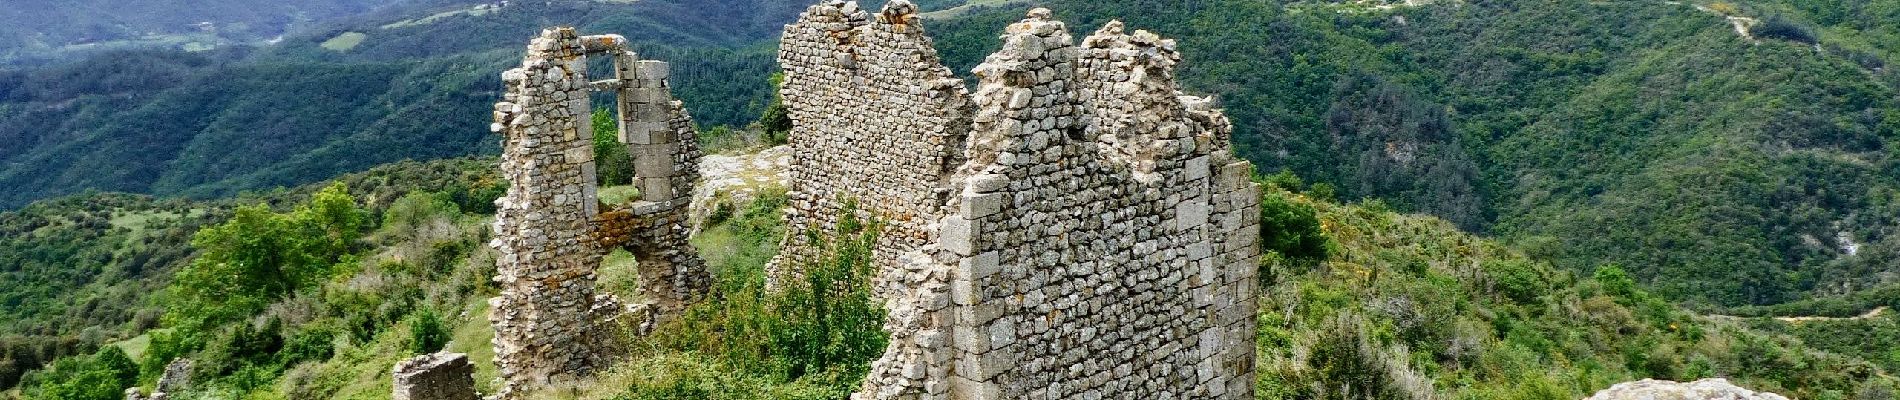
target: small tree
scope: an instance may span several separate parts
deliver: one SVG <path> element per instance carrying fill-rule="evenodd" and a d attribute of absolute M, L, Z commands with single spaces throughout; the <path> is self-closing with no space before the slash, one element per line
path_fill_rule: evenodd
<path fill-rule="evenodd" d="M 768 79 L 773 89 L 774 100 L 762 113 L 758 121 L 759 126 L 763 129 L 765 141 L 770 145 L 778 145 L 787 143 L 789 134 L 793 127 L 793 123 L 781 92 L 785 77 L 783 73 L 775 73 Z"/>
<path fill-rule="evenodd" d="M 431 309 L 425 308 L 412 316 L 410 325 L 411 337 L 409 343 L 409 350 L 414 354 L 429 354 L 442 350 L 451 339 L 451 335 L 440 316 Z"/>
<path fill-rule="evenodd" d="M 1325 235 L 1315 209 L 1311 205 L 1295 202 L 1281 193 L 1270 193 L 1262 197 L 1260 216 L 1260 236 L 1264 250 L 1273 253 L 1296 267 L 1311 268 L 1329 256 L 1328 240 Z M 1262 265 L 1261 279 L 1271 279 L 1270 271 L 1266 271 L 1267 265 Z"/>
<path fill-rule="evenodd" d="M 280 297 L 328 278 L 333 266 L 343 262 L 353 250 L 367 225 L 367 213 L 359 207 L 340 182 L 315 194 L 311 200 L 291 213 L 279 214 L 262 204 L 240 207 L 230 221 L 198 231 L 191 244 L 202 252 L 198 258 L 178 272 L 171 287 L 174 301 L 166 318 L 171 325 L 192 332 L 200 332 L 207 326 L 252 315 Z"/>
<path fill-rule="evenodd" d="M 609 110 L 600 108 L 593 113 L 592 118 L 594 137 L 594 149 L 597 174 L 597 183 L 602 186 L 616 186 L 630 184 L 633 177 L 633 169 L 631 156 L 626 146 L 619 141 L 618 123 Z"/>

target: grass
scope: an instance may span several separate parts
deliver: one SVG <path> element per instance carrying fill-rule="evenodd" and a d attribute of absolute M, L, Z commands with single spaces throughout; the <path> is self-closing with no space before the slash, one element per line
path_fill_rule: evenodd
<path fill-rule="evenodd" d="M 597 271 L 599 290 L 619 296 L 623 301 L 632 302 L 637 302 L 636 294 L 639 287 L 639 278 L 638 263 L 632 254 L 623 249 L 615 249 L 602 259 L 601 266 Z"/>
<path fill-rule="evenodd" d="M 496 7 L 486 4 L 482 4 L 470 8 L 448 11 L 434 14 L 420 18 L 405 20 L 381 26 L 381 29 L 395 29 L 427 25 L 435 23 L 447 18 L 463 15 L 472 17 L 486 15 L 497 11 Z"/>
<path fill-rule="evenodd" d="M 614 205 L 625 204 L 637 199 L 640 197 L 638 188 L 632 185 L 623 185 L 619 186 L 605 187 L 598 190 L 597 197 L 601 202 Z"/>
<path fill-rule="evenodd" d="M 117 346 L 126 353 L 128 357 L 134 360 L 143 360 L 146 352 L 149 348 L 151 344 L 151 331 L 136 337 L 110 344 L 113 346 Z"/>
<path fill-rule="evenodd" d="M 494 331 L 486 316 L 488 311 L 487 298 L 473 298 L 461 309 L 466 318 L 452 319 L 459 322 L 453 332 L 453 336 L 445 351 L 467 354 L 475 369 L 474 377 L 478 391 L 482 393 L 494 393 L 496 389 L 493 384 L 499 377 L 499 371 L 494 362 L 495 352 L 491 342 L 494 336 Z"/>
<path fill-rule="evenodd" d="M 365 41 L 367 34 L 356 32 L 345 32 L 335 37 L 325 41 L 320 46 L 325 49 L 340 52 L 346 52 L 353 49 Z"/>

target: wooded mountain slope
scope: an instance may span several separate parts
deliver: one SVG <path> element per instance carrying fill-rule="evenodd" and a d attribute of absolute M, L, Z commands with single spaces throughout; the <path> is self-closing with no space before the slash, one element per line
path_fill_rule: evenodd
<path fill-rule="evenodd" d="M 1895 50 L 1896 0 L 1793 0 L 1750 3 L 1637 1 L 1585 2 L 1531 0 L 1446 1 L 1418 7 L 1210 0 L 1171 2 L 1046 1 L 1063 18 L 1089 30 L 1112 18 L 1177 39 L 1187 58 L 1180 73 L 1190 91 L 1217 94 L 1235 122 L 1242 153 L 1268 171 L 1284 168 L 1331 185 L 1341 198 L 1382 198 L 1399 209 L 1440 215 L 1466 229 L 1501 237 L 1575 272 L 1619 264 L 1669 298 L 1714 305 L 1768 304 L 1870 288 L 1900 278 L 1900 263 L 1883 256 L 1900 248 L 1900 114 L 1900 75 L 1884 66 Z M 984 35 L 1018 16 L 1020 9 L 996 9 L 933 26 L 947 60 L 967 67 L 996 45 Z M 1762 20 L 1748 38 L 1737 33 L 1727 15 Z"/>

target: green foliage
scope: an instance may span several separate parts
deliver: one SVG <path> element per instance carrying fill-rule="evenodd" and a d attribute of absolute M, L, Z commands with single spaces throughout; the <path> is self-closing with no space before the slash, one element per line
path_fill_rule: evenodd
<path fill-rule="evenodd" d="M 1597 269 L 1593 276 L 1594 281 L 1608 294 L 1623 301 L 1627 304 L 1643 300 L 1644 293 L 1638 288 L 1634 279 L 1622 268 L 1616 265 L 1607 265 Z"/>
<path fill-rule="evenodd" d="M 717 298 L 692 307 L 681 321 L 664 327 L 648 341 L 663 354 L 684 354 L 707 358 L 725 377 L 673 366 L 645 374 L 670 377 L 634 382 L 618 398 L 681 398 L 690 395 L 711 398 L 841 398 L 854 391 L 873 360 L 881 354 L 888 340 L 881 328 L 885 318 L 881 303 L 869 295 L 872 266 L 869 250 L 877 235 L 876 222 L 859 221 L 852 210 L 843 212 L 837 232 L 801 234 L 822 249 L 816 258 L 791 264 L 778 290 L 766 290 L 764 266 L 783 234 L 781 210 L 788 202 L 781 193 L 761 196 L 726 222 L 708 230 L 695 239 L 718 272 Z M 670 355 L 634 362 L 638 365 L 667 359 Z"/>
<path fill-rule="evenodd" d="M 631 156 L 627 146 L 620 142 L 618 136 L 618 120 L 609 109 L 598 109 L 592 113 L 592 123 L 594 135 L 593 144 L 596 168 L 597 184 L 605 187 L 631 184 L 634 172 Z"/>
<path fill-rule="evenodd" d="M 1487 260 L 1481 264 L 1484 271 L 1493 281 L 1497 292 L 1514 301 L 1527 304 L 1535 303 L 1536 299 L 1547 291 L 1547 286 L 1539 270 L 1533 267 L 1529 262 L 1521 260 Z"/>
<path fill-rule="evenodd" d="M 451 334 L 440 317 L 432 310 L 426 308 L 416 313 L 411 315 L 409 323 L 410 329 L 409 351 L 413 354 L 428 354 L 438 352 L 449 342 Z"/>
<path fill-rule="evenodd" d="M 1750 33 L 1757 37 L 1769 39 L 1778 39 L 1810 44 L 1817 44 L 1820 40 L 1811 28 L 1800 24 L 1782 15 L 1773 15 L 1763 20 L 1749 29 Z"/>
<path fill-rule="evenodd" d="M 148 197 L 117 194 L 91 194 L 42 202 L 18 211 L 0 212 L 0 388 L 15 386 L 23 374 L 59 358 L 85 356 L 127 331 L 153 327 L 163 309 L 152 301 L 151 293 L 161 291 L 173 271 L 189 262 L 192 251 L 188 244 L 192 233 L 224 212 L 217 205 L 157 200 Z"/>
<path fill-rule="evenodd" d="M 174 304 L 167 315 L 172 326 L 194 331 L 254 314 L 284 295 L 328 279 L 335 266 L 347 259 L 367 225 L 365 213 L 341 184 L 334 184 L 315 195 L 309 202 L 289 213 L 276 213 L 263 205 L 240 207 L 229 222 L 200 231 L 191 242 L 201 255 L 175 277 L 172 288 Z"/>
<path fill-rule="evenodd" d="M 84 358 L 68 358 L 54 364 L 50 369 L 29 379 L 43 384 L 36 386 L 37 396 L 32 398 L 51 400 L 117 400 L 123 398 L 124 388 L 134 385 L 140 366 L 131 360 L 117 347 L 107 346 L 94 355 Z"/>
<path fill-rule="evenodd" d="M 1328 257 L 1328 240 L 1323 231 L 1315 211 L 1311 206 L 1289 199 L 1290 195 L 1283 192 L 1270 192 L 1263 196 L 1261 203 L 1260 232 L 1263 249 L 1291 262 L 1293 266 L 1300 268 L 1310 268 Z M 1276 271 L 1268 271 L 1263 263 L 1262 279 L 1270 279 Z M 1281 273 L 1297 273 L 1297 271 L 1287 271 Z"/>
<path fill-rule="evenodd" d="M 1697 318 L 1647 292 L 1621 266 L 1603 265 L 1591 278 L 1581 280 L 1494 241 L 1458 232 L 1453 223 L 1430 217 L 1401 215 L 1361 205 L 1342 205 L 1289 195 L 1287 200 L 1312 207 L 1334 247 L 1320 268 L 1282 277 L 1263 289 L 1258 384 L 1261 398 L 1287 399 L 1440 398 L 1465 399 L 1577 399 L 1616 383 L 1649 377 L 1682 381 L 1721 376 L 1744 386 L 1804 398 L 1845 398 L 1843 394 L 1889 391 L 1899 382 L 1879 376 L 1877 364 L 1847 354 L 1869 354 L 1889 343 L 1879 328 L 1850 335 L 1831 330 L 1816 330 L 1816 335 L 1840 335 L 1835 354 L 1820 353 L 1772 328 L 1738 326 L 1730 320 Z"/>
<path fill-rule="evenodd" d="M 461 215 L 460 207 L 447 195 L 430 192 L 413 192 L 399 198 L 388 206 L 384 212 L 381 227 L 384 231 L 403 233 L 412 235 L 429 224 L 445 217 L 452 218 Z"/>
<path fill-rule="evenodd" d="M 774 146 L 786 143 L 793 124 L 783 98 L 779 93 L 785 80 L 783 73 L 775 73 L 769 79 L 773 92 L 773 101 L 765 109 L 758 119 L 758 123 L 763 131 L 767 143 Z"/>

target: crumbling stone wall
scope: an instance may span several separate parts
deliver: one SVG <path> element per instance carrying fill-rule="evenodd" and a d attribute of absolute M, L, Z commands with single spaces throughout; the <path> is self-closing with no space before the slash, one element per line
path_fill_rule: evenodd
<path fill-rule="evenodd" d="M 393 369 L 392 400 L 481 400 L 475 391 L 473 378 L 474 368 L 465 354 L 455 353 L 437 353 L 410 358 L 398 364 Z"/>
<path fill-rule="evenodd" d="M 505 197 L 498 200 L 492 245 L 498 252 L 496 281 L 503 288 L 500 296 L 490 300 L 490 319 L 497 332 L 493 342 L 504 383 L 501 398 L 517 398 L 527 388 L 540 387 L 564 378 L 583 376 L 604 365 L 613 354 L 618 319 L 629 313 L 646 324 L 697 299 L 710 284 L 702 262 L 686 243 L 686 212 L 696 175 L 699 152 L 690 118 L 667 91 L 667 68 L 664 63 L 639 60 L 619 35 L 579 36 L 570 28 L 548 29 L 530 43 L 522 66 L 503 73 L 507 96 L 496 105 L 494 130 L 505 135 L 501 170 L 512 183 Z M 617 93 L 622 139 L 637 158 L 636 176 L 643 200 L 604 211 L 597 198 L 590 97 L 593 90 Z M 614 296 L 596 293 L 595 274 L 606 251 L 623 246 L 634 253 L 641 267 L 641 303 L 626 307 Z M 613 56 L 615 79 L 589 82 L 586 60 L 589 54 Z"/>
<path fill-rule="evenodd" d="M 788 232 L 794 232 L 781 250 L 783 261 L 808 257 L 813 251 L 801 235 L 808 232 L 834 233 L 839 211 L 847 200 L 888 225 L 872 255 L 887 264 L 931 241 L 932 231 L 927 227 L 943 215 L 941 208 L 950 194 L 944 186 L 958 164 L 968 124 L 970 106 L 964 85 L 941 63 L 930 38 L 924 35 L 912 5 L 899 0 L 875 16 L 851 3 L 829 2 L 811 7 L 798 22 L 785 28 L 779 59 L 786 76 L 781 91 L 795 124 L 790 135 L 795 161 L 790 172 Z M 880 286 L 879 294 L 888 294 L 891 288 Z"/>
<path fill-rule="evenodd" d="M 1174 84 L 1175 44 L 1146 32 L 1127 33 L 1115 22 L 1077 45 L 1063 24 L 1041 9 L 1006 30 L 1004 48 L 975 70 L 980 81 L 973 96 L 944 74 L 908 2 L 897 0 L 872 19 L 848 2 L 828 1 L 813 7 L 787 29 L 780 57 L 787 75 L 786 97 L 794 122 L 793 228 L 824 228 L 840 199 L 856 198 L 876 215 L 902 217 L 881 244 L 879 293 L 886 298 L 892 342 L 855 398 L 1251 398 L 1258 242 L 1258 189 L 1250 182 L 1251 165 L 1231 154 L 1229 123 L 1210 99 L 1182 95 Z"/>

